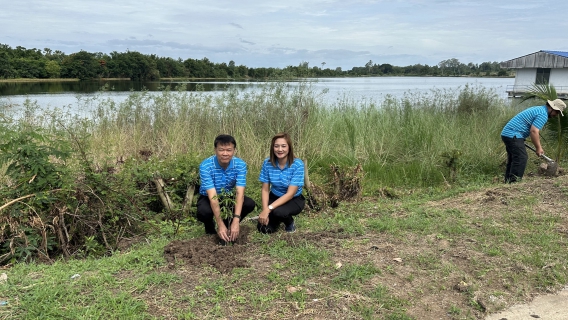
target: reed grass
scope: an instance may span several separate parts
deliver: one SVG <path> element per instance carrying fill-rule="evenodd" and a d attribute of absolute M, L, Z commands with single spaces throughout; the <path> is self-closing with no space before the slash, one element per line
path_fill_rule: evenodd
<path fill-rule="evenodd" d="M 506 153 L 499 137 L 503 126 L 519 109 L 506 100 L 501 99 L 495 91 L 479 86 L 467 86 L 453 90 L 434 89 L 425 94 L 416 94 L 410 91 L 400 98 L 388 95 L 381 101 L 368 100 L 358 101 L 345 97 L 330 103 L 324 92 L 317 92 L 309 81 L 294 85 L 284 82 L 271 82 L 254 91 L 231 89 L 220 93 L 190 92 L 168 87 L 158 93 L 146 91 L 132 92 L 124 102 L 117 102 L 103 95 L 77 100 L 83 116 L 69 113 L 65 116 L 45 117 L 42 125 L 56 128 L 63 123 L 73 132 L 88 136 L 89 154 L 98 162 L 112 161 L 120 157 L 135 157 L 140 150 L 151 150 L 154 156 L 165 157 L 188 153 L 203 158 L 213 154 L 213 140 L 220 133 L 232 134 L 237 140 L 237 155 L 247 162 L 251 172 L 258 172 L 263 159 L 268 156 L 270 137 L 279 132 L 288 132 L 293 137 L 296 155 L 307 160 L 311 168 L 324 168 L 333 163 L 351 165 L 361 162 L 366 173 L 366 182 L 374 186 L 419 187 L 440 185 L 458 181 L 462 183 L 489 181 L 501 175 Z"/>

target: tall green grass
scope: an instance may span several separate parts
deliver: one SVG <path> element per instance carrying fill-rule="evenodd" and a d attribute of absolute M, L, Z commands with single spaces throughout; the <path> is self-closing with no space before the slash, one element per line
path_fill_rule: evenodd
<path fill-rule="evenodd" d="M 479 86 L 467 86 L 454 90 L 433 90 L 425 94 L 416 94 L 410 91 L 400 98 L 387 95 L 382 101 L 367 100 L 357 101 L 346 97 L 331 101 L 323 92 L 317 92 L 309 81 L 294 85 L 284 82 L 270 82 L 257 91 L 230 90 L 221 93 L 189 92 L 168 87 L 158 94 L 145 91 L 132 93 L 124 102 L 118 103 L 101 95 L 94 98 L 79 100 L 82 110 L 91 110 L 89 115 L 77 116 L 69 113 L 51 118 L 47 117 L 42 125 L 56 128 L 64 122 L 69 131 L 81 136 L 88 136 L 88 154 L 99 162 L 114 161 L 119 157 L 135 157 L 140 150 L 150 150 L 156 157 L 167 157 L 178 154 L 190 153 L 203 158 L 213 153 L 213 139 L 220 133 L 232 134 L 237 140 L 237 155 L 247 161 L 252 172 L 257 172 L 264 158 L 268 156 L 270 139 L 274 134 L 284 131 L 292 135 L 297 156 L 307 160 L 311 168 L 326 168 L 330 163 L 349 164 L 361 163 L 366 173 L 366 182 L 374 186 L 391 186 L 420 187 L 438 185 L 446 183 L 487 181 L 500 175 L 505 159 L 505 151 L 499 136 L 503 126 L 518 110 L 492 90 Z"/>

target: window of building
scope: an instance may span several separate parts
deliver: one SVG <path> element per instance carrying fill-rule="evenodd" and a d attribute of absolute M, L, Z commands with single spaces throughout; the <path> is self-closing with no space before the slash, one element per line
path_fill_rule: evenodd
<path fill-rule="evenodd" d="M 548 84 L 550 76 L 551 68 L 537 68 L 535 84 L 539 85 L 544 84 Z"/>

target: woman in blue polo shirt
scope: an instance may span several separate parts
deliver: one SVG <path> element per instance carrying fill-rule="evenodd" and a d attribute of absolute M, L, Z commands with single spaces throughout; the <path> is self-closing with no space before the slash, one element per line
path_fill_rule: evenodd
<path fill-rule="evenodd" d="M 301 212 L 305 205 L 305 200 L 302 193 L 304 182 L 304 163 L 299 159 L 294 157 L 292 142 L 289 135 L 285 133 L 281 133 L 274 136 L 272 139 L 270 151 L 270 157 L 264 160 L 260 174 L 259 180 L 262 184 L 261 198 L 262 200 L 262 211 L 259 215 L 257 228 L 260 232 L 267 233 L 271 233 L 277 231 L 281 223 L 284 223 L 286 232 L 295 232 L 296 228 L 293 217 Z"/>

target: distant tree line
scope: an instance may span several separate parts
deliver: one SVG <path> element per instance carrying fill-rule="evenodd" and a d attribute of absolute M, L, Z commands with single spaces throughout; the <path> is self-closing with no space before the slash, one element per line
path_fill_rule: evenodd
<path fill-rule="evenodd" d="M 302 61 L 298 66 L 289 66 L 285 68 L 254 68 L 236 64 L 232 60 L 228 63 L 215 63 L 206 58 L 200 59 L 175 59 L 168 57 L 159 57 L 154 54 L 147 55 L 135 51 L 119 52 L 114 51 L 109 54 L 99 52 L 93 53 L 82 51 L 68 55 L 58 50 L 44 49 L 29 49 L 19 46 L 15 48 L 0 43 L 0 79 L 28 78 L 35 79 L 62 78 L 77 78 L 83 80 L 102 78 L 128 78 L 132 80 L 156 80 L 162 78 L 173 78 L 262 79 L 274 77 L 327 77 L 350 76 L 507 76 L 510 70 L 500 69 L 499 62 L 484 62 L 480 64 L 465 64 L 454 58 L 442 61 L 434 66 L 417 64 L 404 67 L 375 63 L 371 60 L 361 67 L 354 67 L 350 70 L 324 68 L 326 63 L 322 62 L 317 66 L 309 67 L 309 62 Z"/>

